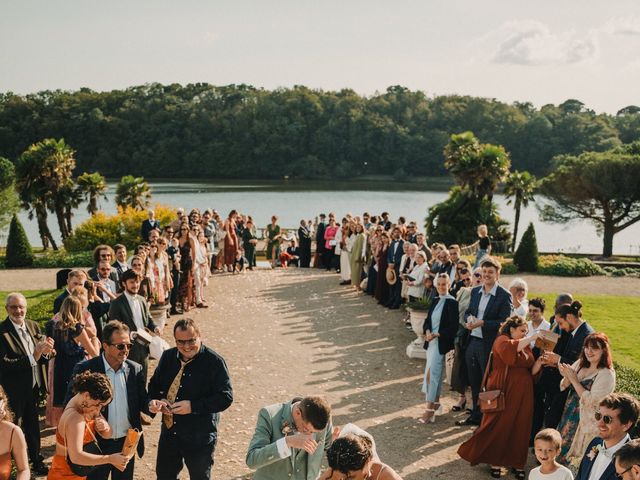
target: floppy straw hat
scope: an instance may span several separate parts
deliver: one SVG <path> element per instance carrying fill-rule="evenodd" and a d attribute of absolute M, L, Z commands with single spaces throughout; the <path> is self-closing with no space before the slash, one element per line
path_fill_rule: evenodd
<path fill-rule="evenodd" d="M 386 272 L 386 279 L 389 285 L 393 285 L 396 283 L 397 279 L 395 271 L 393 268 L 388 268 Z"/>

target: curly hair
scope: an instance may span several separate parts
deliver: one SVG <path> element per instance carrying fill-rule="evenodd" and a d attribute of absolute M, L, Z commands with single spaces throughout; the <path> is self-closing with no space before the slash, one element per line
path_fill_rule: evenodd
<path fill-rule="evenodd" d="M 352 434 L 349 434 L 335 440 L 327 451 L 327 458 L 329 466 L 333 469 L 345 474 L 349 472 L 363 469 L 373 456 L 373 445 L 370 439 L 364 436 Z"/>
<path fill-rule="evenodd" d="M 4 405 L 3 410 L 4 408 L 4 414 L 0 417 L 0 421 L 4 421 L 13 422 L 14 418 L 14 414 L 9 405 L 8 398 L 5 391 L 1 385 L 0 388 L 0 401 L 3 401 Z"/>
<path fill-rule="evenodd" d="M 507 319 L 500 325 L 499 334 L 510 336 L 511 330 L 513 328 L 517 328 L 524 325 L 525 326 L 527 325 L 527 321 L 524 317 L 517 315 L 513 315 Z"/>
<path fill-rule="evenodd" d="M 95 373 L 90 371 L 86 371 L 76 375 L 73 379 L 72 390 L 74 394 L 87 392 L 92 400 L 97 400 L 101 402 L 109 402 L 112 398 L 113 393 L 111 384 L 107 376 L 101 373 Z"/>

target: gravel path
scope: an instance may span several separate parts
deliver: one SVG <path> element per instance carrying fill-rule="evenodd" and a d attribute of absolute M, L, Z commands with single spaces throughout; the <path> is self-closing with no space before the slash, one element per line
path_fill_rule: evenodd
<path fill-rule="evenodd" d="M 290 270 L 260 271 L 238 275 L 214 275 L 206 292 L 211 308 L 192 311 L 190 315 L 200 323 L 204 342 L 222 355 L 228 363 L 234 388 L 235 403 L 222 416 L 213 477 L 217 479 L 251 479 L 251 472 L 243 462 L 260 406 L 285 400 L 297 395 L 322 394 L 327 396 L 333 407 L 335 425 L 353 422 L 369 431 L 375 437 L 380 457 L 408 480 L 439 478 L 471 479 L 478 475 L 488 478 L 488 469 L 483 466 L 472 468 L 456 456 L 457 446 L 472 433 L 453 424 L 461 416 L 449 412 L 455 400 L 447 396 L 443 400 L 446 414 L 427 427 L 416 422 L 424 406 L 420 388 L 425 361 L 406 358 L 405 347 L 415 336 L 403 326 L 400 312 L 383 309 L 370 298 L 338 285 L 338 275 L 312 270 Z M 136 479 L 153 479 L 159 423 L 157 418 L 150 427 L 146 427 L 147 451 L 143 459 L 137 459 Z M 545 277 L 527 277 L 532 291 L 586 291 L 597 283 L 590 279 L 570 279 L 555 284 Z M 32 271 L 29 284 L 18 284 L 18 278 L 27 278 L 0 271 L 0 288 L 9 289 L 51 287 L 52 270 Z M 53 429 L 45 430 L 44 454 L 52 455 Z M 611 283 L 622 285 L 617 294 L 631 293 L 629 279 L 610 279 Z M 164 332 L 170 342 L 172 321 Z M 600 283 L 597 293 L 603 293 L 602 280 L 597 278 Z M 638 295 L 637 284 L 632 291 Z"/>

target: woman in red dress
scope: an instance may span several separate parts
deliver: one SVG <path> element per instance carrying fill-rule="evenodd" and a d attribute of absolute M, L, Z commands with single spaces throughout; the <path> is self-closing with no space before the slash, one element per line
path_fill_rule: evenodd
<path fill-rule="evenodd" d="M 238 240 L 236 230 L 236 219 L 238 215 L 236 210 L 232 210 L 224 224 L 224 230 L 226 234 L 224 238 L 224 264 L 226 265 L 227 271 L 232 272 L 235 261 L 238 248 Z"/>
<path fill-rule="evenodd" d="M 492 413 L 484 413 L 480 427 L 474 432 L 473 436 L 459 447 L 458 454 L 473 465 L 480 463 L 491 464 L 491 476 L 498 479 L 502 473 L 502 467 L 513 467 L 516 471 L 516 478 L 524 480 L 525 476 L 524 468 L 527 458 L 533 411 L 533 376 L 541 369 L 541 362 L 535 360 L 530 344 L 538 337 L 538 333 L 525 339 L 528 328 L 526 320 L 522 317 L 512 316 L 500 326 L 500 335 L 496 339 L 492 349 L 491 370 L 487 381 L 486 390 L 501 390 L 505 397 L 505 407 L 503 411 Z"/>

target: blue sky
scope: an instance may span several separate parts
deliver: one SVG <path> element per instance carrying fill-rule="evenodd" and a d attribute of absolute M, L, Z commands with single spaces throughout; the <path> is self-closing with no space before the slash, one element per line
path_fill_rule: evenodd
<path fill-rule="evenodd" d="M 533 2 L 485 0 L 413 1 L 288 1 L 150 1 L 2 0 L 0 7 L 0 92 L 28 93 L 46 89 L 74 89 L 86 87 L 101 91 L 152 82 L 171 83 L 208 82 L 214 84 L 246 83 L 270 89 L 301 84 L 327 90 L 347 88 L 369 95 L 396 83 L 434 95 L 456 93 L 498 98 L 505 101 L 531 101 L 537 106 L 577 98 L 595 110 L 613 113 L 630 104 L 640 105 L 640 3 L 636 0 L 537 0 Z"/>

